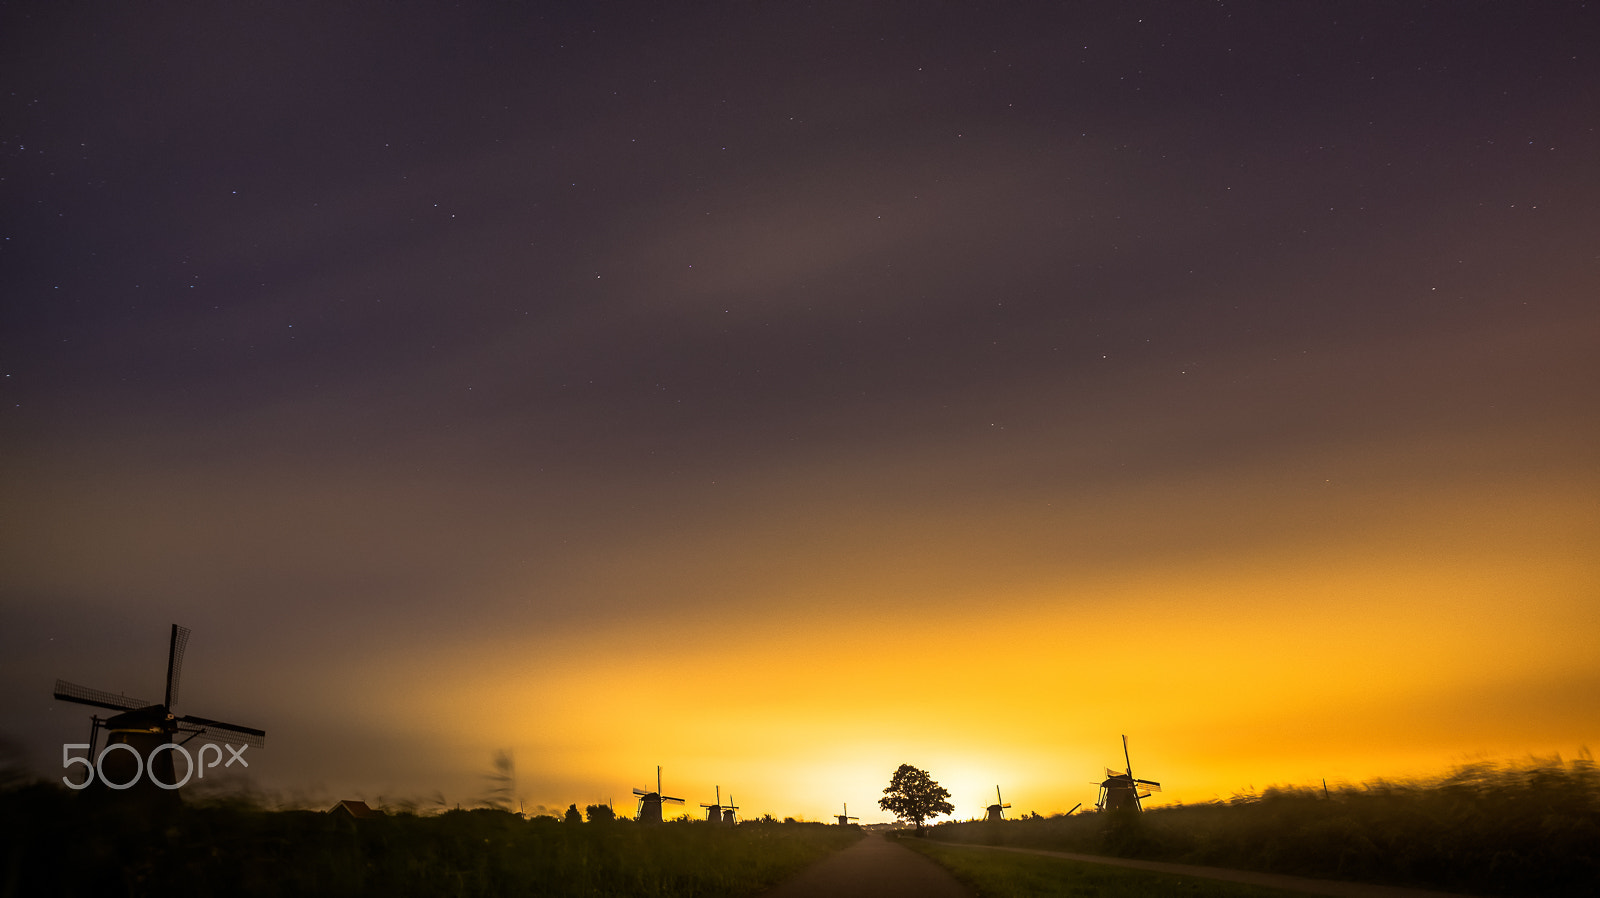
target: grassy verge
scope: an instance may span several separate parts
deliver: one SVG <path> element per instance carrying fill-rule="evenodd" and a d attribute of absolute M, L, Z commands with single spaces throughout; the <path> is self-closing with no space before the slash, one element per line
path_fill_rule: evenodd
<path fill-rule="evenodd" d="M 1130 857 L 1342 880 L 1502 895 L 1600 896 L 1600 773 L 1586 756 L 1574 762 L 1545 761 L 1513 766 L 1480 765 L 1461 769 L 1440 781 L 1421 783 L 1377 783 L 1331 791 L 1279 788 L 1224 803 L 1154 807 L 1141 814 L 1093 814 L 939 825 L 930 832 L 931 839 Z"/>
<path fill-rule="evenodd" d="M 912 838 L 899 842 L 930 857 L 983 898 L 1053 898 L 1060 895 L 1075 898 L 1142 898 L 1153 895 L 1205 898 L 1279 898 L 1297 893 L 1260 887 L 1086 863 L 1059 858 L 952 847 Z"/>
<path fill-rule="evenodd" d="M 453 811 L 435 816 L 398 815 L 354 821 L 308 811 L 271 811 L 240 805 L 182 806 L 157 817 L 122 806 L 93 803 L 46 784 L 0 793 L 0 896 L 231 895 L 436 896 L 740 896 L 753 895 L 860 837 L 860 830 L 811 824 L 747 823 L 731 826 L 684 822 L 645 827 L 628 821 L 601 824 L 565 823 L 549 818 L 529 820 L 498 810 Z"/>

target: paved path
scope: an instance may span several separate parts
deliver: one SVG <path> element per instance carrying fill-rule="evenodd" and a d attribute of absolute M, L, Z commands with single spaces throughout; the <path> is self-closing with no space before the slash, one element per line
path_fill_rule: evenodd
<path fill-rule="evenodd" d="M 810 898 L 815 895 L 833 898 L 974 898 L 973 893 L 937 864 L 912 850 L 887 841 L 881 834 L 871 833 L 853 845 L 807 868 L 797 875 L 764 894 L 761 898 Z"/>
<path fill-rule="evenodd" d="M 1331 896 L 1338 898 L 1468 898 L 1459 894 L 1380 885 L 1362 884 L 1232 869 L 1109 857 L 1036 849 L 976 845 L 939 841 L 934 844 L 989 850 L 1008 851 L 1062 858 L 1078 861 L 1263 886 L 1314 895 Z"/>

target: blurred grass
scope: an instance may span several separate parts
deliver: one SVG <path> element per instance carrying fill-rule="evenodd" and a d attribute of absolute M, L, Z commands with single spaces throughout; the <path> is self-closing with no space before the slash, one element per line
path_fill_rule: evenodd
<path fill-rule="evenodd" d="M 1587 755 L 1574 761 L 1536 760 L 1518 764 L 1487 763 L 1462 767 L 1440 780 L 1341 787 L 1325 796 L 1322 789 L 1277 787 L 1226 802 L 1151 808 L 1141 814 L 1088 814 L 1003 821 L 940 824 L 929 832 L 932 839 L 1140 858 L 1344 880 L 1501 895 L 1600 896 L 1600 775 Z"/>
<path fill-rule="evenodd" d="M 28 784 L 0 793 L 0 896 L 277 896 L 281 895 L 486 896 L 738 896 L 755 894 L 860 837 L 861 830 L 803 823 L 746 823 L 730 826 L 683 822 L 644 827 L 627 820 L 602 824 L 566 823 L 550 818 L 527 820 L 503 810 L 478 809 L 423 816 L 404 814 L 353 821 L 313 811 L 268 811 L 242 802 L 191 804 L 153 815 L 123 803 L 99 801 L 49 784 Z"/>
<path fill-rule="evenodd" d="M 1279 898 L 1297 893 L 1254 886 L 1086 863 L 1058 858 L 1000 852 L 981 852 L 951 847 L 907 837 L 899 842 L 930 857 L 947 869 L 982 898 L 1055 898 L 1060 895 L 1075 898 L 1145 898 L 1152 895 L 1203 898 Z"/>

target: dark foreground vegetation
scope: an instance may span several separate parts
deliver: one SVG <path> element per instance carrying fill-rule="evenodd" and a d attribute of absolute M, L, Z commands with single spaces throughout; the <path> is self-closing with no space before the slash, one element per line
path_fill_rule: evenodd
<path fill-rule="evenodd" d="M 1424 783 L 1378 783 L 1334 790 L 1278 788 L 1228 802 L 1150 808 L 1143 813 L 1085 814 L 991 822 L 944 823 L 929 830 L 936 840 L 1048 849 L 1483 894 L 1557 896 L 1600 896 L 1600 775 L 1591 758 L 1568 762 L 1556 760 L 1509 766 L 1486 764 L 1462 768 L 1442 780 Z"/>
<path fill-rule="evenodd" d="M 754 894 L 860 837 L 860 829 L 809 823 L 741 823 L 736 826 L 685 822 L 647 826 L 628 821 L 576 823 L 547 818 L 528 820 L 502 810 L 478 809 L 423 816 L 405 814 L 356 820 L 312 811 L 271 811 L 238 802 L 180 806 L 158 814 L 113 802 L 97 802 L 48 784 L 32 784 L 0 793 L 0 896 L 334 896 L 738 896 Z"/>
<path fill-rule="evenodd" d="M 1130 869 L 1051 857 L 1005 852 L 990 852 L 905 836 L 899 842 L 927 856 L 945 868 L 981 898 L 1148 898 L 1152 896 L 1182 896 L 1186 898 L 1282 898 L 1300 893 L 1224 881 Z"/>

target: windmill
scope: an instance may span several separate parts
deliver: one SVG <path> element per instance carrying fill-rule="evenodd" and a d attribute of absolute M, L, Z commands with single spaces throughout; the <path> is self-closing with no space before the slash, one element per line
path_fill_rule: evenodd
<path fill-rule="evenodd" d="M 1136 778 L 1132 776 L 1127 744 L 1127 737 L 1123 735 L 1126 771 L 1120 774 L 1106 767 L 1107 778 L 1100 784 L 1100 794 L 1097 809 L 1103 811 L 1114 811 L 1131 807 L 1135 811 L 1143 810 L 1140 802 L 1152 793 L 1161 791 L 1160 783 Z M 1141 790 L 1149 790 L 1141 795 Z"/>
<path fill-rule="evenodd" d="M 701 803 L 700 807 L 707 809 L 706 821 L 715 823 L 719 822 L 734 823 L 736 808 L 730 792 L 729 805 L 721 805 L 720 786 L 716 786 L 717 804 L 707 804 Z"/>
<path fill-rule="evenodd" d="M 640 797 L 636 816 L 640 823 L 663 823 L 662 802 L 684 803 L 684 799 L 661 795 L 661 767 L 657 765 L 657 789 L 653 792 L 648 792 L 637 788 L 633 789 L 633 793 Z"/>
<path fill-rule="evenodd" d="M 1003 809 L 1012 807 L 1009 803 L 1003 803 L 1001 796 L 1000 788 L 997 784 L 997 801 L 995 804 L 988 806 L 985 820 L 992 821 L 1004 820 Z"/>
<path fill-rule="evenodd" d="M 844 813 L 840 815 L 835 815 L 838 825 L 843 826 L 849 825 L 849 822 L 853 820 L 859 820 L 859 817 L 848 816 L 848 806 L 845 802 L 843 805 Z"/>
<path fill-rule="evenodd" d="M 164 703 L 150 703 L 119 693 L 104 692 L 57 679 L 53 698 L 121 712 L 106 719 L 91 716 L 90 760 L 111 784 L 124 783 L 130 786 L 139 781 L 135 792 L 146 794 L 171 790 L 159 788 L 154 780 L 168 784 L 176 783 L 171 751 L 160 751 L 160 746 L 173 744 L 175 735 L 184 733 L 180 746 L 194 739 L 233 745 L 264 747 L 265 731 L 192 715 L 177 716 L 171 711 L 178 697 L 183 658 L 190 630 L 173 623 L 171 631 Z M 95 746 L 99 729 L 107 730 L 106 748 L 97 757 Z M 126 757 L 127 752 L 111 752 L 112 745 L 128 744 L 138 756 L 138 761 Z M 148 761 L 148 776 L 140 776 L 139 766 Z"/>

